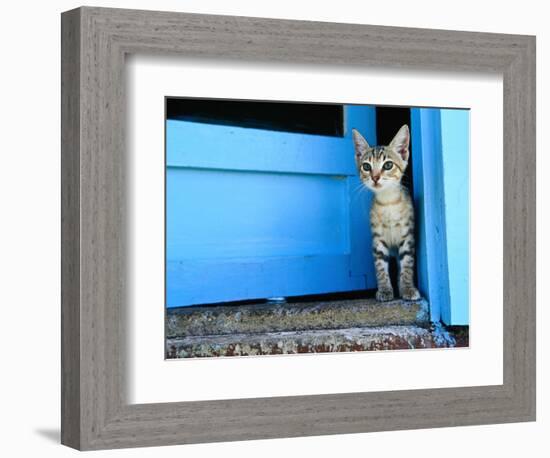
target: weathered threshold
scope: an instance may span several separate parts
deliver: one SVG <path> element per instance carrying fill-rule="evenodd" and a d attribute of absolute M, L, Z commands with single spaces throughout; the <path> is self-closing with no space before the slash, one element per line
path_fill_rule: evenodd
<path fill-rule="evenodd" d="M 317 302 L 274 304 L 261 303 L 236 306 L 217 305 L 213 306 L 185 307 L 167 310 L 166 338 L 193 336 L 272 332 L 306 330 L 338 329 L 371 326 L 406 325 L 429 326 L 429 306 L 426 300 L 412 301 L 396 300 L 382 303 L 372 299 L 354 299 Z"/>
<path fill-rule="evenodd" d="M 442 326 L 429 324 L 429 304 L 425 300 L 413 301 L 397 300 L 385 303 L 376 302 L 375 298 L 319 302 L 276 304 L 252 304 L 236 306 L 214 306 L 188 307 L 168 310 L 166 320 L 166 355 L 168 359 L 199 357 L 228 356 L 241 356 L 383 350 L 468 346 L 467 334 L 458 340 Z"/>
<path fill-rule="evenodd" d="M 194 336 L 178 339 L 167 339 L 167 358 L 211 357 L 216 356 L 243 356 L 289 354 L 335 352 L 412 349 L 429 348 L 445 348 L 457 346 L 452 338 L 443 339 L 429 329 L 416 326 L 389 326 L 385 327 L 352 328 L 323 330 L 309 330 L 282 332 L 271 332 L 259 334 L 241 334 L 210 336 Z"/>

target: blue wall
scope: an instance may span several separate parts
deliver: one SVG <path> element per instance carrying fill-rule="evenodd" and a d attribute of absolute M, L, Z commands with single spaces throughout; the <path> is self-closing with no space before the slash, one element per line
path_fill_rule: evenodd
<path fill-rule="evenodd" d="M 444 191 L 446 198 L 446 234 L 450 301 L 449 308 L 443 312 L 442 318 L 444 322 L 455 325 L 464 325 L 469 324 L 469 309 L 470 243 L 469 239 L 470 225 L 470 193 L 469 172 L 470 162 L 469 110 L 453 110 L 441 110 L 441 129 Z"/>

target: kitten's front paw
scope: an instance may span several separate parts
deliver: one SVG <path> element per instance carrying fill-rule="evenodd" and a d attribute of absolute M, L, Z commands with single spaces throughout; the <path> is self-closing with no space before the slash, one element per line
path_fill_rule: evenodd
<path fill-rule="evenodd" d="M 387 301 L 394 299 L 394 294 L 392 289 L 378 289 L 376 293 L 376 298 L 377 300 L 382 302 Z"/>
<path fill-rule="evenodd" d="M 419 300 L 421 297 L 419 292 L 415 287 L 411 286 L 412 287 L 406 287 L 401 291 L 401 295 L 402 299 L 407 300 Z"/>

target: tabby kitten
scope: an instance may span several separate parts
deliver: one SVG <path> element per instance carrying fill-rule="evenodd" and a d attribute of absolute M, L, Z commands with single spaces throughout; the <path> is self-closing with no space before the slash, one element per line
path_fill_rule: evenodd
<path fill-rule="evenodd" d="M 421 298 L 413 280 L 415 247 L 414 230 L 414 207 L 408 191 L 400 182 L 408 164 L 410 135 L 408 127 L 404 124 L 388 146 L 370 146 L 365 139 L 357 130 L 353 129 L 356 162 L 362 183 L 374 193 L 370 215 L 373 249 L 378 287 L 376 298 L 380 301 L 388 301 L 394 299 L 394 292 L 390 281 L 389 268 L 390 255 L 398 258 L 399 270 L 399 293 L 402 298 L 408 300 L 416 300 Z"/>

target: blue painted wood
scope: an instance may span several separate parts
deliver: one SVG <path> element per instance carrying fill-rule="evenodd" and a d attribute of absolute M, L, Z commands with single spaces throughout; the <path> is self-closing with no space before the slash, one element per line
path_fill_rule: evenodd
<path fill-rule="evenodd" d="M 417 237 L 417 260 L 418 286 L 421 292 L 429 301 L 432 321 L 439 321 L 442 317 L 442 311 L 449 309 L 448 265 L 446 251 L 445 212 L 445 201 L 442 168 L 441 145 L 441 133 L 440 110 L 429 108 L 413 108 L 411 112 L 411 127 L 413 166 L 414 196 L 416 213 Z"/>
<path fill-rule="evenodd" d="M 339 176 L 290 174 L 169 168 L 167 183 L 167 216 L 166 221 L 167 259 L 207 259 L 309 255 L 349 253 L 349 228 L 346 180 Z"/>
<path fill-rule="evenodd" d="M 432 321 L 440 320 L 449 325 L 469 325 L 469 121 L 469 112 L 465 110 L 422 109 L 411 109 L 414 197 L 416 210 L 417 230 L 417 267 L 419 287 L 422 293 L 429 299 Z"/>
<path fill-rule="evenodd" d="M 359 218 L 354 206 L 359 202 L 368 203 L 367 193 L 354 198 L 352 180 L 357 180 L 353 146 L 349 133 L 351 120 L 365 126 L 365 132 L 374 132 L 374 107 L 346 107 L 346 137 L 340 138 L 201 124 L 182 121 L 167 121 L 166 223 L 167 267 L 167 307 L 257 298 L 311 294 L 362 289 L 375 285 L 368 228 L 368 218 Z"/>
<path fill-rule="evenodd" d="M 445 212 L 446 232 L 450 303 L 448 309 L 442 311 L 442 318 L 445 323 L 456 325 L 469 325 L 469 281 L 470 275 L 469 262 L 470 258 L 469 233 L 470 228 L 469 217 L 469 169 L 470 165 L 469 154 L 469 124 L 470 114 L 469 110 L 461 110 L 441 109 L 441 131 L 444 187 L 446 207 Z"/>
<path fill-rule="evenodd" d="M 422 122 L 421 109 L 411 109 L 411 146 L 412 172 L 414 185 L 413 190 L 413 197 L 415 209 L 416 249 L 416 265 L 418 289 L 424 297 L 429 298 L 429 278 L 428 273 L 427 250 L 426 218 L 425 213 L 424 190 L 424 173 L 422 135 Z M 439 307 L 430 302 L 430 315 L 432 321 L 440 321 L 440 312 Z"/>
<path fill-rule="evenodd" d="M 360 278 L 350 278 L 348 274 L 349 264 L 349 255 L 319 255 L 317 256 L 285 256 L 268 258 L 258 257 L 219 259 L 200 259 L 173 261 L 167 263 L 167 282 L 171 285 L 168 306 L 172 306 L 256 299 L 278 296 L 296 296 L 308 294 L 319 294 L 342 290 L 360 289 L 364 286 Z M 274 281 L 265 281 L 271 277 Z"/>
<path fill-rule="evenodd" d="M 167 152 L 167 165 L 173 167 L 185 167 L 211 169 L 298 173 L 338 175 L 355 175 L 355 166 L 353 155 L 342 155 L 342 138 L 237 127 L 198 123 L 174 120 L 167 120 L 166 140 Z"/>

